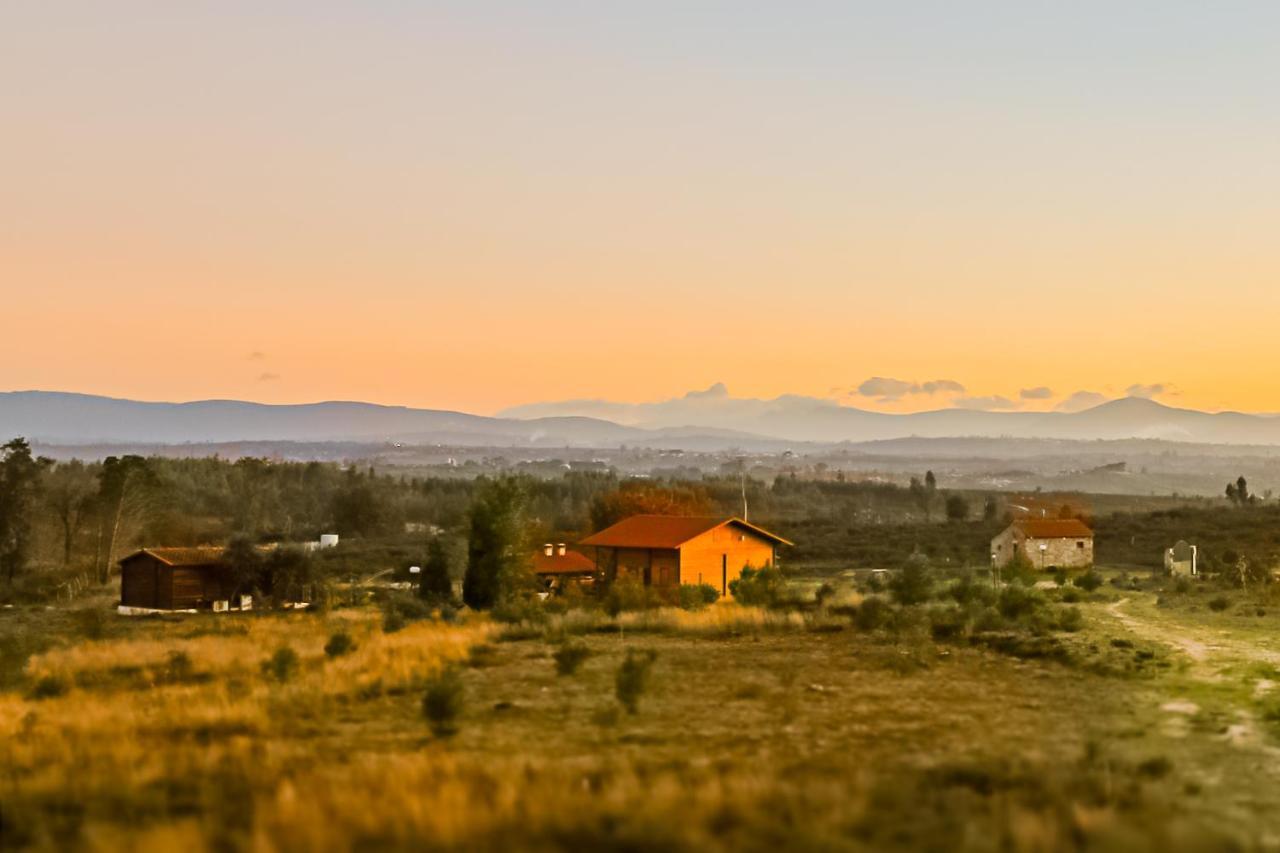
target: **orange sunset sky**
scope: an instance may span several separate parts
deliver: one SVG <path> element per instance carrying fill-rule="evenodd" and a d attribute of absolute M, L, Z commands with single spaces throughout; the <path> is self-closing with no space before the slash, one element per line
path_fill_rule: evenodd
<path fill-rule="evenodd" d="M 723 380 L 735 396 L 809 395 L 895 412 L 1005 398 L 1016 407 L 1048 410 L 1079 390 L 1120 397 L 1135 383 L 1170 405 L 1280 412 L 1280 384 L 1273 379 L 1280 306 L 1280 110 L 1276 4 L 1163 2 L 804 3 L 747 9 L 740 3 L 50 3 L 0 9 L 0 151 L 0 390 L 45 389 L 171 400 L 222 397 L 277 402 L 352 399 L 489 413 L 517 404 L 566 398 L 661 399 Z M 869 377 L 960 382 L 965 392 L 880 398 L 855 391 Z"/>

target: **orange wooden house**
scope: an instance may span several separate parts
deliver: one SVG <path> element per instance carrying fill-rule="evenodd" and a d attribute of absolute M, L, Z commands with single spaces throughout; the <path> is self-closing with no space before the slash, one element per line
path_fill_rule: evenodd
<path fill-rule="evenodd" d="M 597 571 L 608 581 L 630 578 L 651 586 L 673 586 L 704 583 L 714 586 L 723 597 L 728 595 L 729 583 L 739 577 L 744 567 L 761 568 L 777 565 L 777 547 L 793 543 L 739 518 L 719 518 L 636 515 L 623 520 L 581 541 L 580 546 L 593 549 Z"/>

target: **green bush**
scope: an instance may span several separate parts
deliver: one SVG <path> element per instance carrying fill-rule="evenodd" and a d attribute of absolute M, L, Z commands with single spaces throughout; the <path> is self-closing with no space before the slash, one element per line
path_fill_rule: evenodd
<path fill-rule="evenodd" d="M 1101 576 L 1091 568 L 1089 571 L 1074 579 L 1073 583 L 1077 587 L 1089 593 L 1095 592 L 1103 583 Z"/>
<path fill-rule="evenodd" d="M 1017 621 L 1030 616 L 1039 606 L 1040 600 L 1034 591 L 1029 588 L 1015 585 L 1010 585 L 1003 588 L 1000 593 L 997 606 L 1001 615 L 1008 620 Z"/>
<path fill-rule="evenodd" d="M 1209 600 L 1208 605 L 1211 610 L 1215 612 L 1221 612 L 1227 610 L 1231 605 L 1230 600 L 1224 596 L 1219 595 Z"/>
<path fill-rule="evenodd" d="M 913 554 L 890 580 L 888 586 L 894 600 L 903 605 L 913 605 L 923 603 L 931 597 L 932 587 L 928 558 L 922 554 Z"/>
<path fill-rule="evenodd" d="M 624 612 L 639 611 L 656 607 L 659 603 L 651 591 L 640 582 L 630 579 L 617 580 L 610 584 L 603 603 L 605 610 L 611 617 L 615 617 Z"/>
<path fill-rule="evenodd" d="M 74 620 L 78 633 L 87 638 L 95 640 L 105 637 L 107 623 L 105 615 L 101 609 L 94 607 L 88 607 L 74 611 Z"/>
<path fill-rule="evenodd" d="M 428 679 L 422 701 L 422 712 L 429 724 L 433 733 L 438 737 L 446 737 L 455 734 L 457 730 L 457 720 L 461 716 L 465 702 L 465 690 L 460 673 L 450 666 L 438 672 Z"/>
<path fill-rule="evenodd" d="M 783 598 L 786 591 L 785 581 L 778 569 L 771 567 L 757 569 L 746 565 L 742 570 L 740 577 L 729 583 L 729 592 L 737 602 L 744 605 L 769 607 L 775 605 Z"/>
<path fill-rule="evenodd" d="M 685 610 L 700 610 L 713 603 L 719 598 L 719 594 L 715 587 L 709 584 L 702 583 L 700 584 L 684 584 L 679 587 L 679 607 Z"/>
<path fill-rule="evenodd" d="M 163 672 L 163 679 L 170 683 L 180 683 L 190 681 L 194 678 L 194 666 L 188 654 L 183 651 L 173 651 L 168 656 Z"/>
<path fill-rule="evenodd" d="M 299 657 L 294 649 L 286 644 L 277 649 L 273 655 L 262 663 L 261 668 L 265 676 L 279 683 L 285 683 L 295 675 L 299 667 Z"/>
<path fill-rule="evenodd" d="M 647 688 L 649 674 L 657 655 L 652 649 L 638 653 L 633 649 L 628 649 L 626 657 L 620 665 L 615 678 L 615 694 L 618 701 L 630 714 L 638 714 L 639 700 Z"/>
<path fill-rule="evenodd" d="M 1064 607 L 1059 610 L 1057 622 L 1057 630 L 1067 632 L 1077 632 L 1083 628 L 1084 621 L 1081 611 L 1075 607 Z"/>
<path fill-rule="evenodd" d="M 577 670 L 592 654 L 590 648 L 583 642 L 579 640 L 565 642 L 552 655 L 555 662 L 558 675 L 565 676 L 573 675 Z"/>
<path fill-rule="evenodd" d="M 342 631 L 333 633 L 324 647 L 324 652 L 330 658 L 336 658 L 347 654 L 355 650 L 356 644 L 349 634 Z"/>
<path fill-rule="evenodd" d="M 931 636 L 936 640 L 944 641 L 957 639 L 964 634 L 968 621 L 965 613 L 960 607 L 954 606 L 932 608 L 929 613 Z"/>
<path fill-rule="evenodd" d="M 854 624 L 859 630 L 868 631 L 878 630 L 886 626 L 892 618 L 893 612 L 892 604 L 880 596 L 869 596 L 860 603 L 854 616 Z"/>

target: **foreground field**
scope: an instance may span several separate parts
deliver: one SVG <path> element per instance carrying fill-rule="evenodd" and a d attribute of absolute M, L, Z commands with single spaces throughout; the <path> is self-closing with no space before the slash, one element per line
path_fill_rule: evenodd
<path fill-rule="evenodd" d="M 0 633 L 42 645 L 0 695 L 0 836 L 5 846 L 53 849 L 315 850 L 376 849 L 893 849 L 985 850 L 1274 848 L 1275 755 L 1263 713 L 1255 708 L 1248 738 L 1226 729 L 1244 688 L 1197 680 L 1196 662 L 1177 647 L 1155 650 L 1188 614 L 1159 608 L 1136 594 L 1109 594 L 1085 605 L 1085 629 L 1061 638 L 1080 653 L 1055 661 L 1020 658 L 911 632 L 861 631 L 839 613 L 777 615 L 725 604 L 700 613 L 574 614 L 535 628 L 421 621 L 389 634 L 372 608 L 305 614 L 131 621 L 41 610 L 0 613 Z M 460 671 L 460 710 L 445 731 L 423 719 L 423 691 L 449 666 Z M 618 668 L 629 651 L 656 654 L 633 715 L 615 699 Z M 569 634 L 586 656 L 573 674 L 558 674 L 554 655 Z M 330 658 L 323 649 L 334 632 L 350 635 L 355 650 Z M 1116 653 L 1168 666 L 1100 666 Z M 296 666 L 277 655 L 285 645 L 297 652 Z"/>

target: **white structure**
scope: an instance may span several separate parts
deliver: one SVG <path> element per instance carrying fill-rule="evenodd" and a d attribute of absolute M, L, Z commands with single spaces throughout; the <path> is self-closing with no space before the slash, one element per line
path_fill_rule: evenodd
<path fill-rule="evenodd" d="M 1198 547 L 1181 540 L 1171 548 L 1165 550 L 1164 565 L 1167 572 L 1173 576 L 1196 576 L 1198 572 L 1197 560 L 1198 556 Z"/>
<path fill-rule="evenodd" d="M 339 534 L 322 534 L 319 539 L 319 549 L 323 550 L 329 548 L 336 547 L 339 542 Z"/>

